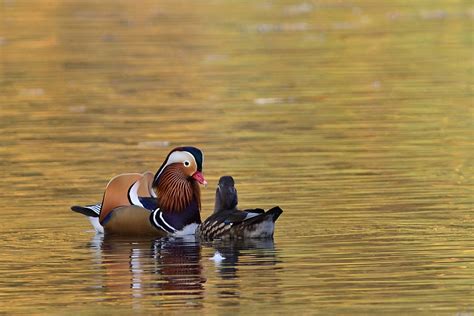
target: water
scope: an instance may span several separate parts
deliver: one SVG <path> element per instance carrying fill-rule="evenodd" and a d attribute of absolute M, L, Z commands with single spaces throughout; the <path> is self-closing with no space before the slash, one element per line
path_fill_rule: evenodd
<path fill-rule="evenodd" d="M 0 127 L 1 201 L 0 313 L 13 314 L 120 314 L 181 311 L 222 314 L 381 314 L 472 315 L 474 310 L 473 132 L 473 77 L 472 40 L 473 6 L 467 1 L 341 1 L 140 1 L 5 1 L 0 2 Z M 86 219 L 68 210 L 71 204 L 99 202 L 106 182 L 117 173 L 155 171 L 171 148 L 182 144 L 198 146 L 205 152 L 204 174 L 212 186 L 203 191 L 203 218 L 209 215 L 213 206 L 214 186 L 221 175 L 230 174 L 236 179 L 241 208 L 281 206 L 285 211 L 277 223 L 274 241 L 248 241 L 244 243 L 202 243 L 192 240 L 132 240 L 95 237 Z"/>

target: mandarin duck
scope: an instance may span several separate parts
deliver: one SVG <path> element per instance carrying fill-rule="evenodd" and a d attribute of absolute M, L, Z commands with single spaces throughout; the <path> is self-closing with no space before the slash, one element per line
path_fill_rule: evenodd
<path fill-rule="evenodd" d="M 265 212 L 264 210 L 259 208 L 253 209 L 240 210 L 237 208 L 238 200 L 237 191 L 234 185 L 234 179 L 230 176 L 224 176 L 220 178 L 216 191 L 215 206 L 213 214 L 206 219 L 197 229 L 196 234 L 205 240 L 222 239 L 270 238 L 273 237 L 275 222 L 283 211 L 280 207 L 276 206 Z"/>
<path fill-rule="evenodd" d="M 107 185 L 104 193 L 102 202 L 94 205 L 82 206 L 71 206 L 72 210 L 87 216 L 98 233 L 126 235 L 147 235 L 160 237 L 182 233 L 184 229 L 193 232 L 201 222 L 200 213 L 201 205 L 200 184 L 208 185 L 202 173 L 203 157 L 202 151 L 194 147 L 177 147 L 170 152 L 156 174 L 150 172 L 121 174 L 111 179 Z"/>

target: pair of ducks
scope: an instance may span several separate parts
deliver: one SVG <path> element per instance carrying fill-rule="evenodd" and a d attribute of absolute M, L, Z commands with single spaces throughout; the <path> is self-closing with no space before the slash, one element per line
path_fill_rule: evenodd
<path fill-rule="evenodd" d="M 278 207 L 274 207 L 266 212 L 262 209 L 251 209 L 242 211 L 237 208 L 238 198 L 233 178 L 229 176 L 221 176 L 216 192 L 215 208 L 212 215 L 202 223 L 200 218 L 201 202 L 201 196 L 199 184 L 208 185 L 202 173 L 203 157 L 201 150 L 195 147 L 179 147 L 172 150 L 156 173 L 146 172 L 142 174 L 136 173 L 123 174 L 115 177 L 108 183 L 101 203 L 87 206 L 72 206 L 72 210 L 87 216 L 97 232 L 115 234 L 141 236 L 145 235 L 159 237 L 194 234 L 205 240 L 221 239 L 256 238 L 269 238 L 273 236 L 275 222 L 283 211 Z"/>

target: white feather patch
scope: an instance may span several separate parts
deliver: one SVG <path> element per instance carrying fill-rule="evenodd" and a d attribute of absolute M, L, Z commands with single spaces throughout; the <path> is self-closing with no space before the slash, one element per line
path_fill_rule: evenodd
<path fill-rule="evenodd" d="M 244 220 L 246 220 L 250 218 L 252 218 L 256 216 L 261 215 L 260 213 L 255 213 L 249 212 L 246 216 Z"/>
<path fill-rule="evenodd" d="M 96 232 L 96 233 L 100 234 L 104 234 L 104 229 L 102 225 L 101 225 L 99 221 L 99 217 L 88 217 L 88 218 L 90 222 L 94 228 Z"/>
<path fill-rule="evenodd" d="M 188 225 L 187 225 L 180 230 L 172 234 L 173 236 L 180 237 L 190 235 L 195 235 L 196 230 L 199 225 L 197 223 L 193 223 Z"/>
<path fill-rule="evenodd" d="M 138 206 L 143 207 L 143 206 L 138 197 L 138 191 L 140 183 L 139 181 L 136 181 L 132 186 L 129 191 L 129 197 L 132 204 Z"/>

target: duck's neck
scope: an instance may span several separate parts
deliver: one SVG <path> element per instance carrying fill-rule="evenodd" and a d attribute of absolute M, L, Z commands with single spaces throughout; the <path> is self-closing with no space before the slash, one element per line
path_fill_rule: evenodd
<path fill-rule="evenodd" d="M 184 210 L 193 200 L 197 203 L 199 210 L 201 206 L 199 185 L 194 181 L 185 176 L 179 169 L 179 166 L 170 165 L 164 170 L 160 176 L 159 181 L 155 189 L 157 194 L 158 204 L 163 211 L 174 212 L 179 212 Z"/>
<path fill-rule="evenodd" d="M 231 189 L 232 188 L 219 189 L 219 187 L 216 191 L 215 202 L 214 210 L 214 214 L 219 212 L 221 211 L 228 210 L 237 209 L 237 203 L 238 205 L 237 196 L 234 189 L 234 192 L 230 191 Z"/>

